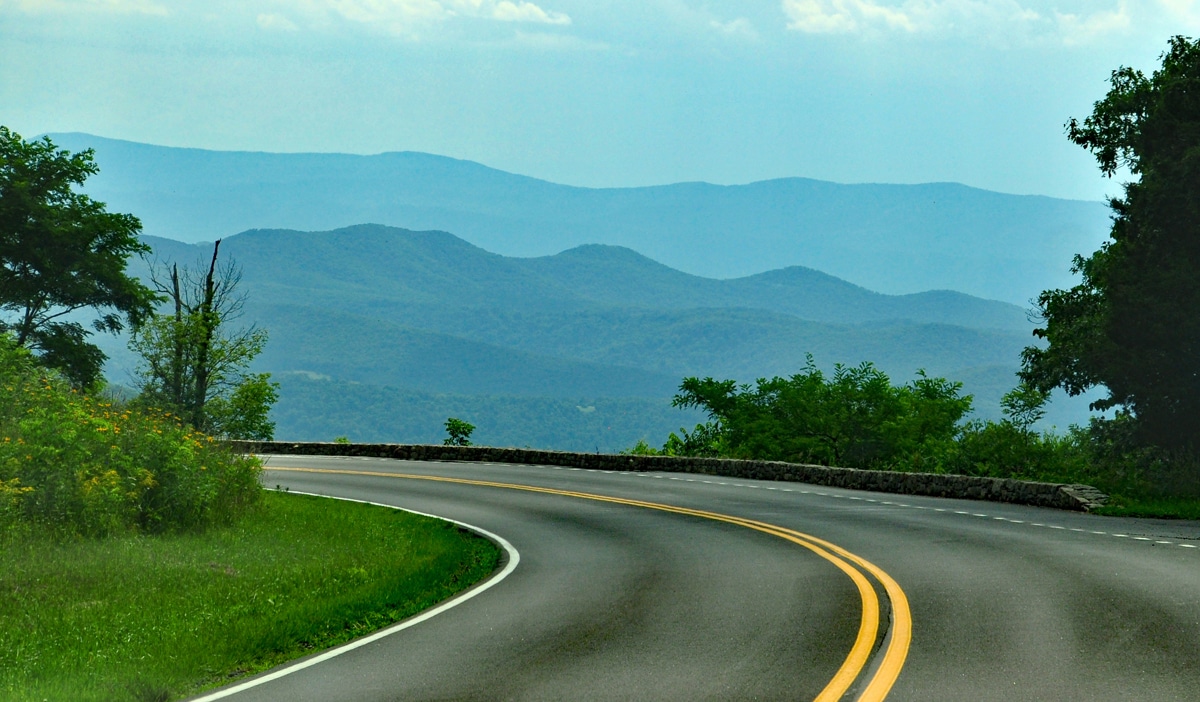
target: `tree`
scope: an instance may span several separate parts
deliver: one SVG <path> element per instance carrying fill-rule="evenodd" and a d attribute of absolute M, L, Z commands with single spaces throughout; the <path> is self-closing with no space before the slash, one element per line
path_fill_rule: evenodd
<path fill-rule="evenodd" d="M 1023 383 L 1001 397 L 1001 406 L 1006 422 L 1023 432 L 1031 432 L 1030 428 L 1045 416 L 1045 406 L 1049 400 L 1049 392 Z"/>
<path fill-rule="evenodd" d="M 278 384 L 271 382 L 269 374 L 249 374 L 248 365 L 263 349 L 268 339 L 267 331 L 252 326 L 231 333 L 228 326 L 241 315 L 246 296 L 238 290 L 242 271 L 230 260 L 219 261 L 220 240 L 216 240 L 208 270 L 155 265 L 150 276 L 155 289 L 165 297 L 169 309 L 152 315 L 134 330 L 129 345 L 141 358 L 136 381 L 142 403 L 170 410 L 201 431 L 242 439 L 270 440 L 275 426 L 268 418 L 269 409 L 278 398 Z"/>
<path fill-rule="evenodd" d="M 1093 409 L 1119 408 L 1134 418 L 1140 441 L 1167 448 L 1200 448 L 1200 140 L 1200 43 L 1174 36 L 1158 70 L 1150 77 L 1125 66 L 1111 73 L 1111 89 L 1082 123 L 1072 118 L 1066 128 L 1070 140 L 1094 153 L 1103 174 L 1110 177 L 1123 167 L 1137 179 L 1124 185 L 1124 197 L 1110 199 L 1113 215 L 1109 241 L 1087 258 L 1076 255 L 1072 269 L 1082 280 L 1070 290 L 1048 290 L 1039 295 L 1036 311 L 1045 323 L 1033 333 L 1049 342 L 1044 348 L 1032 346 L 1023 350 L 1021 379 L 1043 392 L 1058 387 L 1075 396 L 1097 385 L 1108 389 L 1108 397 L 1093 403 Z"/>
<path fill-rule="evenodd" d="M 150 251 L 138 238 L 141 224 L 133 215 L 106 212 L 105 205 L 73 190 L 98 171 L 91 149 L 73 154 L 56 148 L 49 138 L 27 142 L 6 127 L 0 126 L 0 330 L 11 333 L 19 345 L 34 351 L 43 365 L 59 370 L 75 387 L 89 386 L 99 380 L 106 355 L 87 340 L 92 331 L 118 333 L 129 323 L 136 326 L 153 309 L 154 292 L 125 273 L 128 257 Z M 89 308 L 99 316 L 86 328 L 77 318 Z"/>
<path fill-rule="evenodd" d="M 463 420 L 452 417 L 446 420 L 445 425 L 448 436 L 444 441 L 444 445 L 453 446 L 471 446 L 470 437 L 475 428 L 475 426 Z"/>

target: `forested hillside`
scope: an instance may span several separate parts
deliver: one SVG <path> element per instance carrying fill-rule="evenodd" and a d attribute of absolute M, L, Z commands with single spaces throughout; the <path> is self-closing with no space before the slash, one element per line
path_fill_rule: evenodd
<path fill-rule="evenodd" d="M 529 397 L 435 393 L 377 385 L 351 383 L 303 373 L 284 373 L 277 375 L 285 401 L 278 406 L 274 416 L 280 427 L 286 427 L 290 438 L 316 437 L 325 441 L 342 435 L 354 442 L 382 442 L 441 443 L 446 436 L 444 424 L 448 417 L 468 418 L 476 427 L 470 440 L 481 445 L 553 448 L 561 450 L 614 453 L 628 448 L 639 440 L 656 441 L 682 427 L 690 428 L 705 418 L 701 412 L 674 408 L 662 398 L 596 397 L 587 398 Z"/>
<path fill-rule="evenodd" d="M 897 379 L 911 378 L 917 369 L 964 381 L 981 416 L 998 416 L 1000 396 L 1012 387 L 1020 349 L 1029 342 L 1032 325 L 1018 306 L 948 292 L 893 296 L 879 294 L 813 270 L 795 267 L 731 280 L 717 280 L 684 274 L 624 248 L 587 246 L 540 258 L 513 258 L 490 253 L 445 232 L 416 232 L 372 224 L 325 232 L 254 230 L 224 239 L 220 252 L 242 265 L 249 297 L 243 320 L 269 329 L 271 342 L 258 361 L 258 369 L 279 374 L 284 387 L 275 413 L 279 438 L 329 439 L 341 433 L 371 440 L 422 441 L 435 439 L 446 416 L 464 414 L 495 442 L 584 450 L 620 448 L 693 422 L 693 414 L 671 409 L 669 399 L 685 375 L 712 375 L 743 380 L 795 373 L 811 352 L 822 367 L 870 360 Z M 153 261 L 195 262 L 211 254 L 211 246 L 147 237 L 156 254 L 135 264 L 135 273 L 146 276 Z M 1047 421 L 1061 425 L 1080 419 L 1079 404 L 1055 404 Z M 115 344 L 108 375 L 120 383 L 132 360 Z M 597 407 L 595 416 L 574 407 Z"/>

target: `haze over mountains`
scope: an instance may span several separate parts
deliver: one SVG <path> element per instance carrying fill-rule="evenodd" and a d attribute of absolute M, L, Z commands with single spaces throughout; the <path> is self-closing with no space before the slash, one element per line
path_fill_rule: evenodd
<path fill-rule="evenodd" d="M 256 230 L 225 238 L 220 251 L 244 268 L 243 286 L 249 296 L 245 320 L 267 328 L 272 338 L 258 364 L 285 384 L 276 414 L 281 439 L 328 439 L 343 433 L 357 440 L 433 441 L 442 435 L 441 421 L 456 412 L 480 426 L 480 442 L 614 451 L 643 438 L 660 444 L 667 433 L 700 418 L 669 407 L 669 400 L 684 375 L 731 377 L 742 381 L 800 370 L 809 351 L 822 367 L 871 360 L 903 383 L 919 368 L 967 382 L 982 416 L 996 416 L 999 396 L 1013 386 L 1018 353 L 1030 340 L 1031 325 L 1020 307 L 952 292 L 884 296 L 807 268 L 793 267 L 732 280 L 716 280 L 681 273 L 624 248 L 590 245 L 539 258 L 512 258 L 491 253 L 447 233 L 363 225 L 327 232 Z M 147 237 L 159 259 L 203 264 L 212 247 Z M 106 344 L 113 360 L 109 376 L 120 382 L 132 360 L 117 344 Z M 1051 422 L 1078 421 L 1078 407 L 1055 406 Z M 145 262 L 136 263 L 135 272 L 146 275 Z"/>
<path fill-rule="evenodd" d="M 1102 203 L 999 194 L 955 184 L 895 185 L 842 185 L 793 177 L 736 186 L 691 183 L 635 188 L 588 189 L 561 185 L 491 169 L 477 163 L 412 152 L 360 156 L 340 154 L 274 154 L 169 148 L 107 139 L 84 134 L 54 134 L 55 143 L 70 149 L 95 148 L 101 173 L 88 181 L 87 190 L 114 210 L 138 214 L 147 234 L 189 242 L 208 241 L 253 228 L 330 229 L 367 222 L 452 232 L 478 247 L 509 256 L 546 256 L 589 243 L 624 246 L 674 269 L 711 278 L 740 277 L 791 266 L 805 266 L 888 294 L 952 290 L 1023 305 L 1045 288 L 1069 285 L 1071 255 L 1093 251 L 1106 236 L 1109 212 Z"/>
<path fill-rule="evenodd" d="M 701 418 L 668 406 L 682 376 L 695 375 L 743 380 L 798 372 L 810 352 L 822 368 L 871 361 L 903 383 L 919 369 L 964 382 L 980 417 L 998 417 L 1000 396 L 1014 385 L 1020 350 L 1032 340 L 1024 306 L 1043 289 L 1073 284 L 1068 272 L 1072 254 L 1093 251 L 1106 236 L 1109 211 L 1100 203 L 998 194 L 954 184 L 842 185 L 793 177 L 730 187 L 693 182 L 655 187 L 592 189 L 554 184 L 465 161 L 411 152 L 370 155 L 221 152 L 161 147 L 77 134 L 57 134 L 53 141 L 73 151 L 94 147 L 101 172 L 87 182 L 87 191 L 114 210 L 139 215 L 158 258 L 202 265 L 215 238 L 244 269 L 247 320 L 269 329 L 272 339 L 257 364 L 284 384 L 276 415 L 280 438 L 438 441 L 445 417 L 458 414 L 480 426 L 476 438 L 485 443 L 615 451 L 643 438 L 659 444 L 669 432 Z M 1061 426 L 1086 419 L 1086 402 L 1056 400 L 1044 423 Z M 104 340 L 114 381 L 126 379 L 133 360 L 118 340 Z"/>

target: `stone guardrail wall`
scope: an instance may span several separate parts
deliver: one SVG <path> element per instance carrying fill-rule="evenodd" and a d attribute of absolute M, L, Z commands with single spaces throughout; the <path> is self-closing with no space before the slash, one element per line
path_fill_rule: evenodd
<path fill-rule="evenodd" d="M 1061 484 L 972 476 L 850 469 L 784 462 L 665 456 L 646 456 L 578 453 L 529 449 L 459 446 L 392 444 L 359 444 L 232 441 L 233 446 L 249 453 L 377 457 L 404 460 L 483 462 L 557 466 L 618 471 L 664 471 L 760 480 L 786 481 L 897 494 L 947 497 L 1012 503 L 1086 512 L 1105 503 L 1107 496 L 1091 486 Z"/>

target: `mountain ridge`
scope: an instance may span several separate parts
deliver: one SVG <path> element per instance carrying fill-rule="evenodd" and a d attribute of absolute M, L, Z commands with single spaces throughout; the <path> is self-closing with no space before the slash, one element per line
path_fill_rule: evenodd
<path fill-rule="evenodd" d="M 629 249 L 605 245 L 586 245 L 545 257 L 525 258 L 496 255 L 444 231 L 414 231 L 380 225 L 358 225 L 325 232 L 302 232 L 280 229 L 247 231 L 224 239 L 222 249 L 227 255 L 286 267 L 303 294 L 358 288 L 363 294 L 409 304 L 436 299 L 441 306 L 453 301 L 457 306 L 580 310 L 611 306 L 650 309 L 743 308 L 773 311 L 812 321 L 854 323 L 897 320 L 1026 331 L 1033 329 L 1021 308 L 1004 302 L 981 299 L 951 291 L 934 291 L 898 296 L 878 293 L 818 271 L 797 266 L 735 279 L 711 279 L 680 272 Z M 194 249 L 197 261 L 205 256 L 199 245 L 181 245 L 170 240 L 144 237 L 157 250 L 170 250 L 175 257 Z M 246 282 L 290 288 L 260 265 L 244 271 Z M 267 292 L 267 299 L 291 300 L 296 291 Z M 393 275 L 403 269 L 405 277 Z"/>
<path fill-rule="evenodd" d="M 147 234 L 189 241 L 210 240 L 254 228 L 328 230 L 366 221 L 418 230 L 447 230 L 486 250 L 510 256 L 547 256 L 578 245 L 599 243 L 624 246 L 681 271 L 718 279 L 740 277 L 789 265 L 803 265 L 894 295 L 941 288 L 1024 305 L 1044 289 L 1071 285 L 1071 256 L 1096 249 L 1108 233 L 1108 211 L 1102 203 L 996 193 L 958 184 L 839 184 L 803 178 L 774 179 L 736 185 L 689 183 L 627 188 L 580 188 L 508 173 L 469 161 L 412 152 L 391 152 L 374 156 L 213 151 L 158 147 L 76 133 L 50 135 L 69 150 L 94 147 L 101 172 L 88 181 L 87 191 L 116 210 L 135 212 L 144 220 Z"/>
<path fill-rule="evenodd" d="M 638 186 L 591 186 L 561 183 L 546 179 L 503 170 L 474 160 L 412 150 L 385 151 L 369 153 L 308 151 L 292 151 L 280 152 L 240 149 L 213 149 L 201 147 L 174 146 L 101 136 L 85 132 L 45 132 L 37 137 L 48 137 L 57 142 L 80 144 L 89 141 L 153 150 L 164 150 L 209 155 L 227 154 L 252 157 L 283 158 L 298 156 L 323 157 L 344 157 L 348 159 L 400 158 L 467 167 L 521 181 L 536 183 L 554 188 L 587 191 L 623 191 L 695 186 L 720 189 L 744 187 L 791 181 L 840 187 L 943 187 L 1006 197 L 1094 204 L 1098 201 L 1025 193 L 1011 193 L 986 189 L 954 181 L 929 181 L 917 183 L 889 183 L 878 181 L 868 181 L 853 183 L 816 179 L 803 176 L 785 176 L 752 180 L 742 183 L 715 183 L 699 180 L 689 180 Z"/>
<path fill-rule="evenodd" d="M 382 438 L 394 430 L 396 442 L 426 436 L 437 428 L 436 413 L 459 408 L 488 413 L 506 407 L 532 421 L 544 410 L 547 424 L 521 438 L 521 423 L 484 417 L 505 441 L 546 446 L 629 446 L 645 433 L 635 431 L 637 421 L 647 422 L 644 432 L 677 429 L 669 405 L 680 379 L 688 374 L 742 380 L 798 372 L 810 351 L 822 368 L 871 360 L 900 384 L 920 369 L 966 383 L 980 416 L 998 417 L 1000 395 L 1014 384 L 1019 350 L 1032 341 L 1030 322 L 1018 306 L 945 291 L 902 296 L 884 295 L 802 266 L 728 280 L 705 278 L 678 271 L 628 249 L 607 245 L 586 246 L 535 259 L 495 254 L 446 232 L 407 230 L 379 225 L 359 225 L 332 231 L 251 230 L 222 239 L 221 254 L 243 266 L 242 288 L 249 296 L 242 321 L 267 329 L 271 339 L 254 368 L 286 377 L 278 411 L 281 438 L 331 438 L 349 423 L 364 422 L 365 435 Z M 160 262 L 207 266 L 212 247 L 146 236 Z M 111 378 L 132 367 L 133 357 L 116 340 L 104 336 Z M 400 412 L 409 401 L 422 419 L 369 419 L 375 411 Z M 570 408 L 604 404 L 604 418 L 576 416 Z M 1054 407 L 1050 422 L 1079 421 L 1068 406 Z M 130 272 L 145 278 L 151 263 L 138 259 Z"/>

